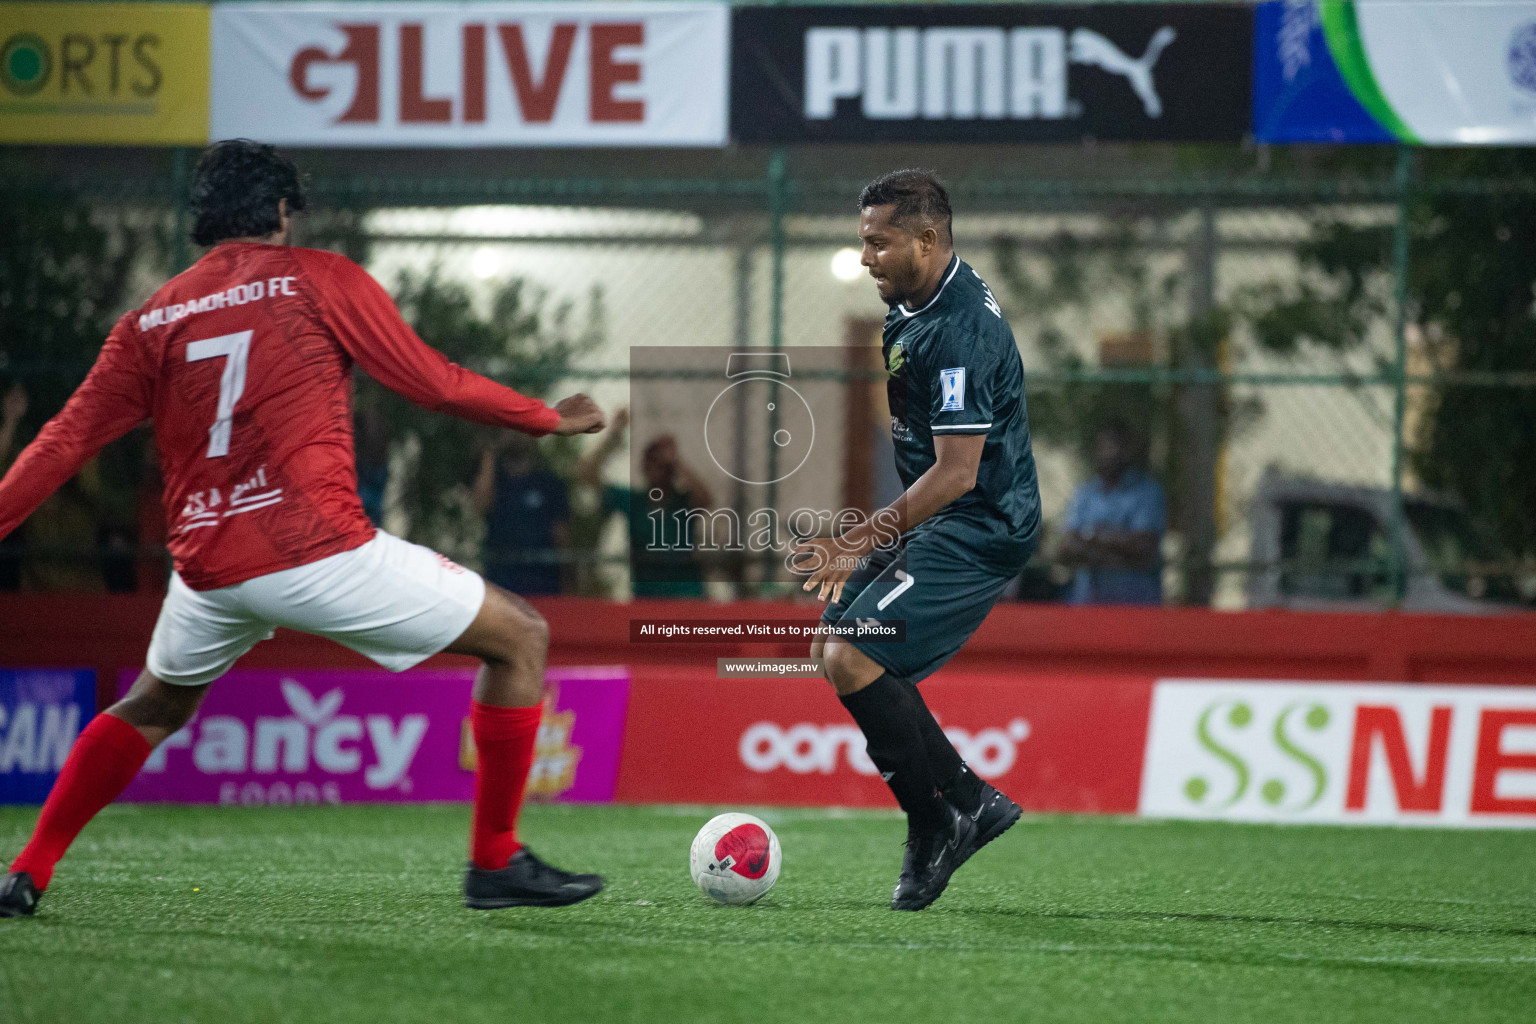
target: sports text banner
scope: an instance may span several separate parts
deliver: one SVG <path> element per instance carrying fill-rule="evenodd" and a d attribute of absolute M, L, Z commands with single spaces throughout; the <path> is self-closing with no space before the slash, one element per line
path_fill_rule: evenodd
<path fill-rule="evenodd" d="M 1260 4 L 1256 16 L 1253 131 L 1259 140 L 1273 142 L 1400 142 L 1453 145 L 1505 144 L 1528 145 L 1536 141 L 1536 3 L 1529 0 L 1345 0 L 1292 0 Z"/>
<path fill-rule="evenodd" d="M 1252 40 L 1252 10 L 1241 4 L 957 5 L 872 4 L 857 6 L 738 7 L 732 20 L 732 137 L 741 142 L 1049 142 L 1093 137 L 1122 140 L 1239 140 L 1248 133 Z"/>
<path fill-rule="evenodd" d="M 0 669 L 0 804 L 41 803 L 49 792 L 78 734 L 95 712 L 95 673 L 89 669 Z"/>
<path fill-rule="evenodd" d="M 253 805 L 366 802 L 468 801 L 472 796 L 475 753 L 467 722 L 474 670 L 350 671 L 344 670 L 236 670 L 217 681 L 193 721 L 158 748 L 123 797 L 133 801 Z M 629 693 L 628 671 L 621 668 L 551 668 L 546 672 L 547 694 L 528 791 L 535 797 L 578 803 L 612 800 Z M 124 671 L 118 686 L 125 692 L 138 674 Z"/>
<path fill-rule="evenodd" d="M 219 4 L 213 21 L 212 137 L 250 136 L 281 144 L 325 146 L 715 146 L 725 144 L 727 7 L 719 3 L 300 3 Z"/>
<path fill-rule="evenodd" d="M 1147 816 L 1305 823 L 1353 823 L 1536 827 L 1536 688 L 1228 681 L 1159 681 L 1154 692 L 1139 808 Z"/>
<path fill-rule="evenodd" d="M 0 142 L 43 144 L 203 144 L 209 137 L 209 6 L 171 3 L 63 3 L 0 3 Z"/>

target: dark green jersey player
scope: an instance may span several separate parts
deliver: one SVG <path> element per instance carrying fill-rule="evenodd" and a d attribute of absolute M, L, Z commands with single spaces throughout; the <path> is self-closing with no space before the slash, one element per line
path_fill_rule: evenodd
<path fill-rule="evenodd" d="M 957 542 L 972 550 L 982 565 L 1011 577 L 1018 574 L 1035 546 L 1040 522 L 1039 496 L 1024 399 L 1022 366 L 1013 334 L 988 286 L 970 266 L 952 255 L 938 292 L 917 310 L 896 304 L 886 318 L 882 344 L 889 378 L 887 388 L 897 469 L 904 486 L 909 489 L 936 464 L 935 438 L 947 436 L 981 438 L 983 445 L 974 487 L 935 513 L 916 529 L 933 529 L 943 522 Z M 907 673 L 914 683 L 939 666 Z"/>
<path fill-rule="evenodd" d="M 1013 335 L 986 283 L 953 253 L 949 197 L 932 173 L 905 169 L 883 176 L 866 187 L 859 198 L 863 262 L 890 308 L 883 337 L 896 464 L 906 490 L 897 503 L 839 537 L 807 541 L 798 548 L 808 588 L 831 600 L 822 622 L 841 627 L 813 645 L 811 656 L 821 658 L 828 678 L 867 739 L 868 753 L 909 818 L 906 855 L 892 901 L 893 910 L 921 910 L 940 896 L 957 867 L 1019 819 L 1020 807 L 969 771 L 937 723 L 914 685 L 948 661 L 982 622 L 1002 590 L 1019 572 L 1035 547 L 1040 520 L 1038 487 L 1025 409 L 1022 365 Z M 843 632 L 865 620 L 905 621 L 905 637 L 900 643 L 860 639 Z"/>

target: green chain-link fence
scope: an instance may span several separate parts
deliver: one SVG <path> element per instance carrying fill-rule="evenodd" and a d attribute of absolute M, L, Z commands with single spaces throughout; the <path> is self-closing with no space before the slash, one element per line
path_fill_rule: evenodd
<path fill-rule="evenodd" d="M 1536 192 L 1520 181 L 1427 175 L 1405 149 L 1393 175 L 1306 179 L 1285 175 L 1031 178 L 972 169 L 953 183 L 957 251 L 991 283 L 1016 333 L 1025 365 L 1048 532 L 1040 558 L 1020 582 L 1022 599 L 1060 599 L 1070 570 L 1053 559 L 1069 497 L 1093 471 L 1086 456 L 1096 427 L 1112 417 L 1129 422 L 1169 500 L 1163 574 L 1167 601 L 1222 606 L 1381 607 L 1488 610 L 1536 599 L 1532 512 L 1491 500 L 1460 462 L 1509 475 L 1532 442 L 1536 375 L 1524 329 L 1532 296 L 1501 314 L 1509 353 L 1472 358 L 1449 270 L 1428 269 L 1460 245 L 1477 254 L 1477 239 L 1447 239 L 1445 224 L 1461 217 L 1492 226 L 1483 248 L 1492 263 L 1531 251 L 1521 214 L 1536 205 Z M 631 404 L 630 351 L 636 346 L 873 348 L 884 309 L 854 256 L 854 198 L 863 182 L 776 151 L 747 173 L 667 178 L 617 173 L 610 161 L 589 177 L 317 171 L 308 238 L 356 255 L 397 295 L 428 338 L 515 311 L 525 329 L 493 336 L 504 351 L 458 351 L 469 363 L 523 387 L 559 376 L 548 397 L 581 388 L 609 409 Z M 62 184 L 17 178 L 7 188 L 16 204 L 77 196 L 114 245 L 132 250 L 118 306 L 141 303 L 167 270 L 191 262 L 184 205 L 193 153 L 176 152 L 166 175 L 83 174 Z M 377 462 L 389 468 L 384 522 L 476 563 L 486 554 L 473 493 L 475 458 L 458 438 L 420 435 L 387 404 L 379 406 Z M 54 507 L 55 529 L 33 528 L 11 548 L 10 586 L 140 586 L 151 575 L 101 567 L 145 537 L 132 465 Z M 565 589 L 624 596 L 626 530 L 602 516 L 601 481 L 627 484 L 647 436 L 628 460 L 620 446 L 605 465 L 572 444 L 546 444 L 544 458 L 572 483 L 573 537 L 559 552 L 509 552 L 513 560 L 566 563 Z M 866 504 L 891 493 L 879 438 L 884 400 L 852 397 L 880 384 L 879 370 L 852 354 L 839 374 L 866 424 L 847 418 L 835 435 L 849 459 L 883 463 L 824 482 Z M 18 432 L 21 442 L 83 374 L 89 355 L 6 337 L 4 371 L 38 396 Z M 781 590 L 788 581 L 721 568 L 705 590 L 716 597 Z M 445 292 L 468 303 L 446 321 L 420 313 Z M 699 442 L 678 438 L 684 464 L 707 467 Z M 1448 429 L 1448 409 L 1460 424 L 1488 409 L 1481 431 Z M 540 347 L 553 345 L 560 357 L 528 374 Z M 91 515 L 121 528 L 91 532 Z"/>

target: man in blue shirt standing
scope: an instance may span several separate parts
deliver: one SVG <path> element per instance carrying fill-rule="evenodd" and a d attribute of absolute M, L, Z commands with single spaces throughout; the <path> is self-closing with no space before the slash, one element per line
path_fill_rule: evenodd
<path fill-rule="evenodd" d="M 529 596 L 561 594 L 562 553 L 570 547 L 570 511 L 565 482 L 541 461 L 534 437 L 509 432 L 500 442 L 500 450 L 485 450 L 472 491 L 474 504 L 487 517 L 484 544 L 484 578 L 513 592 Z"/>
<path fill-rule="evenodd" d="M 1166 502 L 1162 487 L 1149 473 L 1137 468 L 1139 445 L 1135 434 L 1124 420 L 1113 419 L 1102 425 L 1095 436 L 1094 453 L 1095 476 L 1078 487 L 1069 502 L 1064 526 L 1065 535 L 1058 550 L 1058 561 L 1076 569 L 1066 597 L 1070 604 L 1160 605 L 1162 601 L 1162 569 L 1160 546 L 1166 526 Z"/>

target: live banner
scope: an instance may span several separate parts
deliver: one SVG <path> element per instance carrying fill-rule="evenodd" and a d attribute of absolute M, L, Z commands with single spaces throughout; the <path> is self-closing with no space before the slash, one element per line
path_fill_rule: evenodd
<path fill-rule="evenodd" d="M 1237 141 L 1249 134 L 1253 24 L 1251 7 L 1240 4 L 1115 4 L 1046 4 L 794 6 L 736 8 L 732 20 L 731 129 L 734 140 L 747 143 L 856 142 L 947 143 L 1072 141 L 1088 137 L 1113 140 Z"/>
<path fill-rule="evenodd" d="M 249 136 L 280 144 L 332 147 L 615 146 L 720 146 L 726 139 L 725 105 L 728 12 L 724 3 L 678 2 L 372 3 L 234 3 L 213 8 L 212 137 Z"/>

